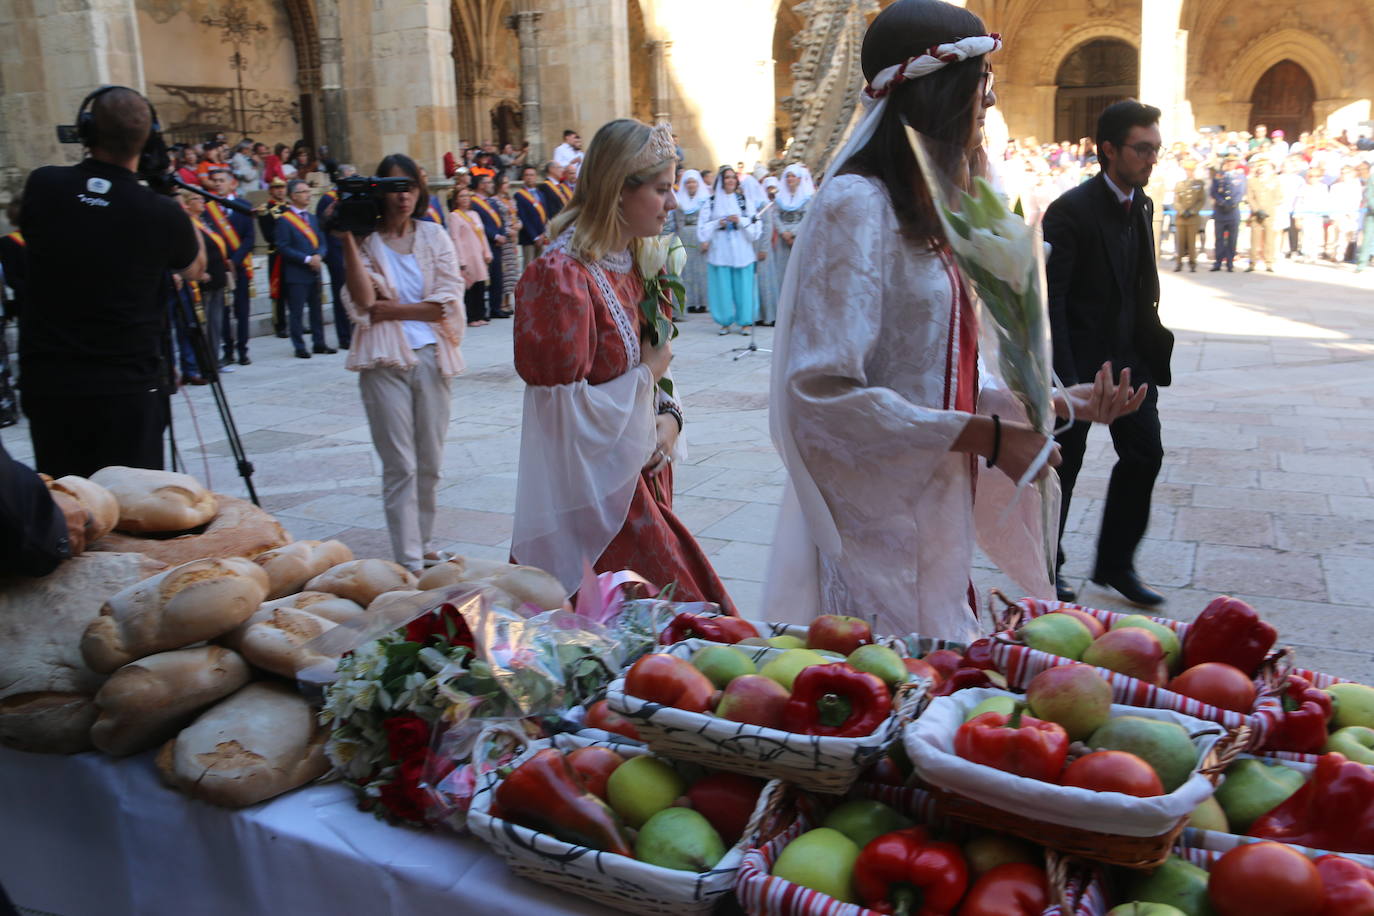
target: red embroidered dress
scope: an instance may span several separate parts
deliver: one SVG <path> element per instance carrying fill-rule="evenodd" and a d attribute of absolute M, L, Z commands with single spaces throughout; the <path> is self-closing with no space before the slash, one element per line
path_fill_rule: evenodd
<path fill-rule="evenodd" d="M 644 289 L 627 251 L 588 265 L 566 252 L 569 231 L 526 269 L 516 290 L 514 344 L 516 369 L 527 385 L 513 556 L 519 562 L 540 565 L 541 558 L 571 591 L 581 577 L 568 552 L 579 550 L 598 572 L 632 569 L 661 587 L 676 582 L 678 599 L 714 601 L 733 611 L 733 604 L 695 539 L 672 511 L 672 465 L 652 478 L 641 472 L 655 448 L 654 402 L 660 395 L 640 360 L 638 304 Z M 623 486 L 604 483 L 618 465 L 624 478 Z M 628 496 L 628 508 L 617 531 L 619 507 Z"/>

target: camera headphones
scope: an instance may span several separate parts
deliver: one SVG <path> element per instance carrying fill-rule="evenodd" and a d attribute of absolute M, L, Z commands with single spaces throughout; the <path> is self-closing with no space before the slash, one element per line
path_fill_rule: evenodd
<path fill-rule="evenodd" d="M 151 117 L 150 132 L 140 155 L 137 172 L 141 175 L 152 175 L 164 173 L 169 169 L 171 162 L 155 107 L 146 96 L 128 87 L 117 85 L 104 85 L 91 92 L 82 101 L 78 111 L 75 128 L 80 142 L 87 148 L 94 148 L 99 142 L 96 122 L 91 108 L 96 100 L 108 92 L 118 89 L 124 89 L 134 92 L 148 104 Z"/>

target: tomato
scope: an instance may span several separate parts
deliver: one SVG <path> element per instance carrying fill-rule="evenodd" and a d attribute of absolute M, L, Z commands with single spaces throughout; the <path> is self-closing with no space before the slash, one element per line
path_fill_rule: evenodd
<path fill-rule="evenodd" d="M 1167 689 L 1220 708 L 1245 713 L 1252 712 L 1256 697 L 1256 689 L 1252 680 L 1240 669 L 1223 662 L 1205 662 L 1193 666 L 1180 673 L 1168 683 Z"/>
<path fill-rule="evenodd" d="M 654 703 L 694 712 L 706 712 L 710 707 L 716 690 L 710 680 L 688 661 L 671 655 L 654 653 L 644 656 L 631 667 L 626 676 L 624 690 L 626 694 Z"/>
<path fill-rule="evenodd" d="M 946 649 L 940 649 L 927 654 L 922 660 L 937 670 L 943 679 L 947 679 L 962 664 L 962 654 L 954 650 Z"/>
<path fill-rule="evenodd" d="M 607 783 L 611 774 L 625 759 L 611 749 L 603 747 L 582 747 L 568 754 L 567 759 L 569 764 L 582 780 L 588 791 L 605 800 Z"/>
<path fill-rule="evenodd" d="M 1323 908 L 1324 893 L 1321 875 L 1313 862 L 1296 849 L 1276 842 L 1267 841 L 1239 846 L 1227 852 L 1211 866 L 1208 887 L 1208 896 L 1219 916 L 1318 916 Z"/>
<path fill-rule="evenodd" d="M 938 687 L 944 680 L 944 675 L 929 662 L 922 659 L 903 658 L 903 662 L 909 673 L 931 681 L 931 689 Z"/>
<path fill-rule="evenodd" d="M 603 699 L 594 703 L 588 708 L 585 720 L 585 724 L 590 727 L 621 735 L 636 741 L 643 741 L 637 729 L 630 720 L 609 708 L 607 701 Z"/>
<path fill-rule="evenodd" d="M 1155 770 L 1144 760 L 1135 754 L 1122 751 L 1104 750 L 1090 753 L 1076 759 L 1067 766 L 1060 779 L 1061 784 L 1102 792 L 1115 792 L 1142 797 L 1156 796 L 1164 794 L 1163 786 Z"/>
<path fill-rule="evenodd" d="M 958 911 L 959 916 L 1039 916 L 1049 905 L 1049 898 L 1047 877 L 1043 868 L 1025 863 L 1007 863 L 995 867 L 982 874 L 972 886 Z"/>

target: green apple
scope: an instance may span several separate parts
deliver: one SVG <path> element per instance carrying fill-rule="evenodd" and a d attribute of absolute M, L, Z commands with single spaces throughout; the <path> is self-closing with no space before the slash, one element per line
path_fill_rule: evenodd
<path fill-rule="evenodd" d="M 704 647 L 696 652 L 691 659 L 692 664 L 705 675 L 718 688 L 724 689 L 735 677 L 756 673 L 756 666 L 750 657 L 733 646 L 717 646 Z"/>
<path fill-rule="evenodd" d="M 673 805 L 687 788 L 685 780 L 668 763 L 652 756 L 644 755 L 629 758 L 612 772 L 607 783 L 607 800 L 614 811 L 631 827 L 640 828 L 655 814 Z"/>
<path fill-rule="evenodd" d="M 1255 758 L 1243 758 L 1234 762 L 1227 770 L 1223 781 L 1214 795 L 1225 813 L 1232 832 L 1245 834 L 1254 821 L 1280 804 L 1296 792 L 1306 782 L 1303 772 L 1280 764 L 1267 764 Z"/>
<path fill-rule="evenodd" d="M 1342 754 L 1349 760 L 1365 764 L 1374 764 L 1374 728 L 1354 725 L 1341 728 L 1330 734 L 1325 748 L 1325 752 L 1334 752 Z"/>
<path fill-rule="evenodd" d="M 868 799 L 858 799 L 842 803 L 826 817 L 823 826 L 837 830 L 845 835 L 861 849 L 873 839 L 887 833 L 911 827 L 915 822 L 882 802 Z"/>
<path fill-rule="evenodd" d="M 1078 660 L 1093 640 L 1091 632 L 1081 621 L 1069 615 L 1059 614 L 1047 614 L 1032 619 L 1017 629 L 1017 635 L 1024 644 L 1034 649 Z"/>
<path fill-rule="evenodd" d="M 1181 658 L 1181 644 L 1176 631 L 1144 615 L 1131 615 L 1116 621 L 1111 629 L 1118 629 L 1136 627 L 1148 630 L 1156 636 L 1165 652 L 1165 660 L 1171 673 L 1177 671 Z"/>
<path fill-rule="evenodd" d="M 969 840 L 961 846 L 972 879 L 1000 865 L 1012 863 L 1025 863 L 1043 866 L 1044 854 L 1028 842 L 1001 833 L 986 833 Z"/>
<path fill-rule="evenodd" d="M 1166 793 L 1172 793 L 1186 782 L 1197 765 L 1198 753 L 1186 729 L 1174 722 L 1137 716 L 1119 716 L 1109 721 L 1090 736 L 1087 743 L 1090 748 L 1128 751 L 1142 758 L 1151 765 L 1160 779 Z"/>
<path fill-rule="evenodd" d="M 725 855 L 726 849 L 721 837 L 702 814 L 690 808 L 668 807 L 654 814 L 639 831 L 635 841 L 635 857 L 648 864 L 671 869 L 698 872 L 710 871 Z"/>
<path fill-rule="evenodd" d="M 853 880 L 854 864 L 861 849 L 840 831 L 822 826 L 802 834 L 785 847 L 773 866 L 771 874 L 847 903 L 859 903 Z"/>
<path fill-rule="evenodd" d="M 1225 812 L 1213 794 L 1206 799 L 1196 807 L 1189 817 L 1187 825 L 1194 828 L 1226 833 L 1230 833 L 1231 829 Z"/>
<path fill-rule="evenodd" d="M 1008 716 L 1012 715 L 1017 704 L 1016 698 L 1009 696 L 1003 696 L 999 695 L 986 698 L 978 704 L 965 715 L 964 721 L 968 721 L 977 716 L 989 712 L 996 712 Z"/>
<path fill-rule="evenodd" d="M 1164 864 L 1150 872 L 1134 873 L 1133 880 L 1128 880 L 1125 896 L 1139 902 L 1166 904 L 1176 908 L 1186 916 L 1213 916 L 1214 912 L 1209 899 L 1207 889 L 1209 876 L 1207 871 L 1171 854 Z"/>
<path fill-rule="evenodd" d="M 1118 905 L 1108 912 L 1106 916 L 1186 916 L 1183 911 L 1169 904 L 1136 901 Z"/>
<path fill-rule="evenodd" d="M 1333 713 L 1329 726 L 1333 731 L 1353 725 L 1374 728 L 1374 687 L 1356 683 L 1339 683 L 1325 689 L 1333 700 Z"/>
<path fill-rule="evenodd" d="M 789 649 L 797 649 L 806 647 L 805 641 L 795 636 L 783 634 L 766 639 L 766 644 L 774 648 Z"/>
<path fill-rule="evenodd" d="M 875 675 L 891 688 L 903 683 L 908 679 L 909 674 L 901 657 L 893 649 L 877 644 L 868 644 L 855 649 L 845 660 L 855 669 Z"/>
<path fill-rule="evenodd" d="M 1061 725 L 1073 741 L 1083 741 L 1110 720 L 1113 693 L 1111 685 L 1091 666 L 1082 663 L 1048 668 L 1035 676 L 1027 686 L 1026 698 L 1029 711 L 1034 717 Z"/>
<path fill-rule="evenodd" d="M 790 691 L 798 674 L 804 667 L 827 664 L 828 660 L 813 650 L 798 648 L 793 648 L 785 651 L 769 661 L 760 669 L 759 673 L 775 681 Z"/>

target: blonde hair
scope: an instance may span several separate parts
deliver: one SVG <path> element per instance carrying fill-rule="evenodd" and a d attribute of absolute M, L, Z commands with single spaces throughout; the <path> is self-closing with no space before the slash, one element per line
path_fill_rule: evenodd
<path fill-rule="evenodd" d="M 610 121 L 597 131 L 586 152 L 572 200 L 553 220 L 549 228 L 550 238 L 556 238 L 570 226 L 576 225 L 568 247 L 570 253 L 579 258 L 594 260 L 609 254 L 618 246 L 626 224 L 619 205 L 621 190 L 637 188 L 650 181 L 675 161 L 670 158 L 632 172 L 634 161 L 650 141 L 652 129 L 642 122 L 627 118 Z"/>

